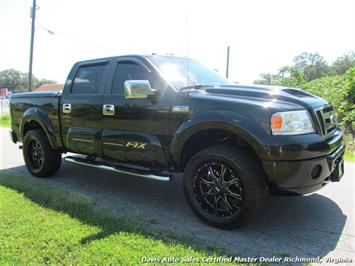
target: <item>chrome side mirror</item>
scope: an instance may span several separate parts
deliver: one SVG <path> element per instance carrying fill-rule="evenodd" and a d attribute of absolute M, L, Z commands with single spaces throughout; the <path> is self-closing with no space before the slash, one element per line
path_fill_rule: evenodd
<path fill-rule="evenodd" d="M 154 95 L 156 91 L 152 89 L 148 80 L 128 80 L 124 82 L 124 90 L 125 98 L 128 99 L 146 99 L 150 96 Z"/>

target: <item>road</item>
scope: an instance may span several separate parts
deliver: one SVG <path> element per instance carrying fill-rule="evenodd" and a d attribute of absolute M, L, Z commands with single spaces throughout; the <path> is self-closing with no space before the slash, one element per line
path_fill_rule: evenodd
<path fill-rule="evenodd" d="M 210 227 L 200 222 L 193 214 L 185 202 L 182 189 L 182 182 L 178 179 L 173 183 L 166 183 L 129 176 L 125 176 L 97 169 L 74 165 L 63 162 L 61 169 L 56 175 L 49 179 L 41 179 L 42 182 L 77 192 L 91 197 L 104 206 L 120 213 L 130 213 L 143 215 L 154 227 L 186 236 L 202 243 L 216 244 L 226 249 L 233 254 L 254 257 L 262 256 L 267 257 L 285 255 L 304 257 L 315 257 L 348 258 L 355 262 L 355 226 L 354 221 L 355 185 L 354 178 L 355 163 L 345 163 L 345 174 L 340 183 L 332 183 L 325 187 L 317 193 L 300 197 L 272 197 L 267 203 L 259 218 L 246 226 L 232 231 L 226 231 Z M 21 150 L 9 140 L 7 129 L 0 128 L 0 172 L 11 172 L 27 176 L 33 180 L 24 167 Z"/>

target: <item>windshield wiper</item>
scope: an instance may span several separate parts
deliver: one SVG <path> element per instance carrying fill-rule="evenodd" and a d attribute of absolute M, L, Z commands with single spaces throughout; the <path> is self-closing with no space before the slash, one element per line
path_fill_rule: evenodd
<path fill-rule="evenodd" d="M 203 90 L 205 88 L 214 87 L 214 85 L 200 84 L 195 84 L 197 85 L 192 85 L 183 87 L 179 90 L 181 91 L 193 89 L 198 90 Z"/>

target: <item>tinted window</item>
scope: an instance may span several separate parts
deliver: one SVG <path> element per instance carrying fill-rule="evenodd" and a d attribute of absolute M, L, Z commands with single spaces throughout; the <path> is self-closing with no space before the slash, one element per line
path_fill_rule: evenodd
<path fill-rule="evenodd" d="M 229 80 L 223 77 L 216 72 L 208 68 L 198 61 L 186 58 L 157 56 L 153 56 L 149 58 L 158 68 L 162 74 L 165 79 L 172 83 L 177 89 L 190 85 L 200 85 L 198 84 L 207 85 L 228 85 L 232 84 Z"/>
<path fill-rule="evenodd" d="M 123 94 L 124 90 L 124 82 L 127 80 L 148 80 L 153 88 L 154 86 L 151 73 L 147 71 L 147 69 L 142 66 L 142 65 L 131 62 L 121 62 L 123 63 L 118 63 L 117 66 L 115 73 L 112 90 L 113 95 L 114 94 Z"/>
<path fill-rule="evenodd" d="M 80 67 L 75 77 L 72 89 L 72 93 L 77 94 L 98 94 L 103 92 L 104 80 L 104 74 L 106 67 L 106 65 L 95 65 L 93 66 L 86 66 Z"/>

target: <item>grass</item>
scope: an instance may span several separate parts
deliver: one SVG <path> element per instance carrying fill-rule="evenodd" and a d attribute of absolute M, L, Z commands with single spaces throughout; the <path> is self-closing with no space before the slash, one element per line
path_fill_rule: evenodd
<path fill-rule="evenodd" d="M 0 115 L 0 127 L 10 128 L 9 127 L 11 126 L 10 115 L 8 114 L 4 115 Z"/>
<path fill-rule="evenodd" d="M 91 198 L 65 190 L 49 186 L 40 180 L 35 180 L 7 173 L 0 173 L 0 265 L 118 265 L 136 265 L 141 263 L 142 258 L 183 258 L 190 257 L 197 258 L 216 257 L 225 254 L 221 249 L 197 244 L 193 240 L 180 237 L 176 235 L 150 228 L 142 223 L 143 217 L 121 215 L 110 211 L 101 207 Z M 165 263 L 150 263 L 150 265 L 157 265 Z M 199 263 L 188 263 L 194 265 Z"/>
<path fill-rule="evenodd" d="M 346 161 L 355 162 L 355 154 L 353 151 L 352 153 L 347 151 L 346 150 L 344 157 L 344 158 Z"/>

